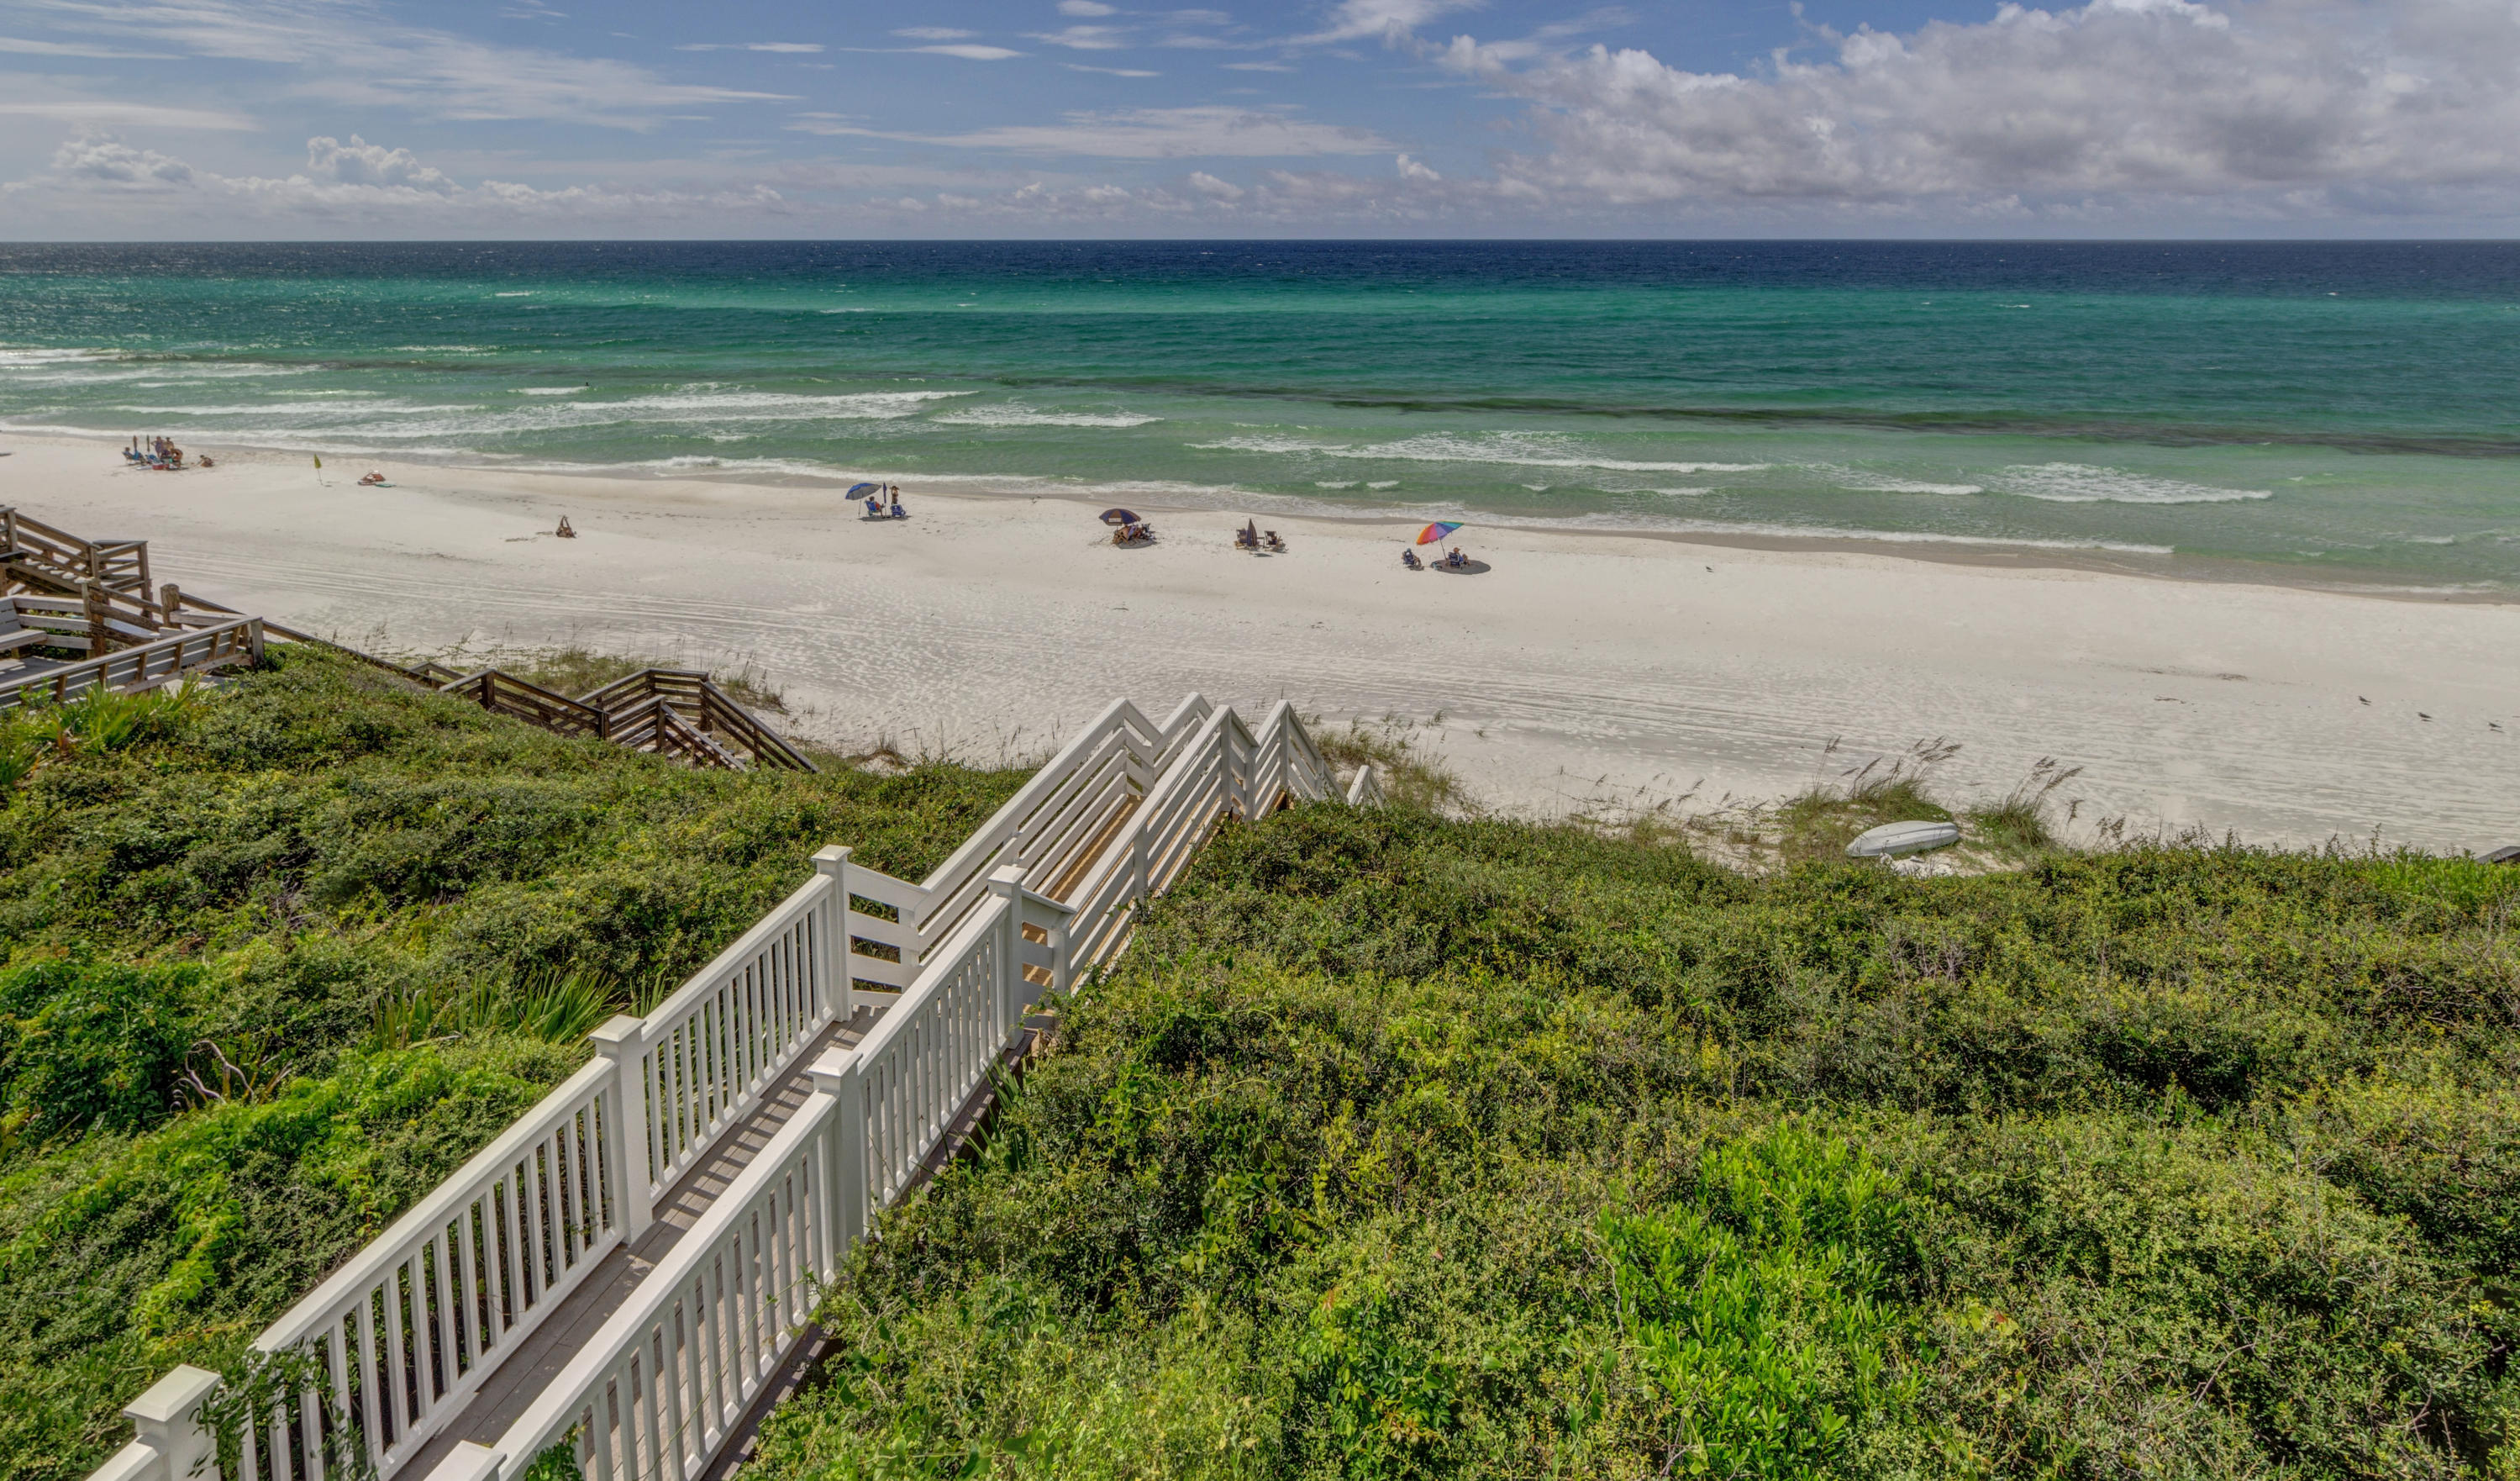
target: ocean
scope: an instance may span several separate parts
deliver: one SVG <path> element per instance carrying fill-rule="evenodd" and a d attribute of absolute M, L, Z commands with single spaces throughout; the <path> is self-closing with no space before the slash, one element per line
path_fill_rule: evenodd
<path fill-rule="evenodd" d="M 0 432 L 169 435 L 179 442 L 537 469 L 980 489 L 1229 510 L 1386 516 L 1714 535 L 1878 542 L 1883 548 L 2065 552 L 2138 565 L 2502 598 L 2520 589 L 2520 244 L 1657 243 L 648 243 L 0 247 Z"/>

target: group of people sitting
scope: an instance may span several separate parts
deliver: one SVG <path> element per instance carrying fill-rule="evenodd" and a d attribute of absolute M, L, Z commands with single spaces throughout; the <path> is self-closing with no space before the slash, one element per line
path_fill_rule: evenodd
<path fill-rule="evenodd" d="M 1243 530 L 1237 532 L 1236 541 L 1238 548 L 1255 551 L 1284 552 L 1287 546 L 1275 530 L 1261 532 L 1247 525 Z"/>
<path fill-rule="evenodd" d="M 154 437 L 144 440 L 135 436 L 123 451 L 127 462 L 135 466 L 171 471 L 184 467 L 186 455 L 171 440 L 161 437 Z M 199 461 L 201 467 L 213 467 L 212 459 L 204 454 Z"/>
<path fill-rule="evenodd" d="M 887 486 L 871 492 L 865 499 L 866 517 L 872 519 L 903 519 L 908 517 L 902 504 L 898 486 Z"/>
<path fill-rule="evenodd" d="M 386 486 L 387 481 L 381 471 L 373 471 L 357 480 L 358 485 L 362 486 Z"/>
<path fill-rule="evenodd" d="M 1445 555 L 1432 564 L 1437 569 L 1462 570 L 1471 565 L 1469 559 L 1457 547 L 1449 547 Z M 1414 571 L 1428 569 L 1428 563 L 1420 560 L 1414 548 L 1404 546 L 1401 558 L 1405 568 Z"/>
<path fill-rule="evenodd" d="M 1115 529 L 1112 538 L 1113 544 L 1125 546 L 1152 540 L 1155 532 L 1150 522 L 1140 521 L 1122 524 Z"/>

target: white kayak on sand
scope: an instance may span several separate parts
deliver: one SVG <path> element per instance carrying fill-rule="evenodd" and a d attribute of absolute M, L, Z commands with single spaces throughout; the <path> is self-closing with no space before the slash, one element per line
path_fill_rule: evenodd
<path fill-rule="evenodd" d="M 1947 847 L 1958 843 L 1961 832 L 1955 822 L 1906 821 L 1885 824 L 1867 831 L 1848 844 L 1847 855 L 1857 857 L 1890 857 Z"/>

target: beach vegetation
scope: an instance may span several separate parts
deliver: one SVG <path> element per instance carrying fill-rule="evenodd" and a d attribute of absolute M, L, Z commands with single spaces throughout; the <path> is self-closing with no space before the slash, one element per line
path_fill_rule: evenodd
<path fill-rule="evenodd" d="M 1422 722 L 1389 712 L 1377 718 L 1352 717 L 1342 726 L 1326 723 L 1318 717 L 1307 717 L 1307 728 L 1343 788 L 1362 766 L 1372 764 L 1386 801 L 1396 806 L 1461 815 L 1478 811 L 1477 804 L 1462 778 L 1425 745 L 1424 730 L 1442 725 L 1441 713 Z"/>
<path fill-rule="evenodd" d="M 566 739 L 318 651 L 276 648 L 268 667 L 196 689 L 81 697 L 0 718 L 0 755 L 30 758 L 0 798 L 0 1474 L 42 1481 L 82 1477 L 129 1437 L 118 1410 L 177 1362 L 228 1368 L 256 1332 L 586 1059 L 585 1033 L 614 1012 L 637 1012 L 708 959 L 809 875 L 813 851 L 846 841 L 866 865 L 919 878 L 1011 796 L 1022 773 L 932 764 L 882 776 L 828 764 L 823 774 L 701 772 L 598 742 Z"/>
<path fill-rule="evenodd" d="M 845 1476 L 2508 1476 L 2519 1472 L 2520 1208 L 2520 874 L 2462 859 L 2140 844 L 1970 877 L 1910 878 L 1839 856 L 1754 875 L 1596 829 L 1318 805 L 1228 830 L 1149 914 L 1127 958 L 1062 1008 L 1058 1041 L 1007 1098 L 985 1148 L 890 1212 L 820 1310 L 832 1354 L 772 1419 L 746 1473 L 768 1481 Z"/>

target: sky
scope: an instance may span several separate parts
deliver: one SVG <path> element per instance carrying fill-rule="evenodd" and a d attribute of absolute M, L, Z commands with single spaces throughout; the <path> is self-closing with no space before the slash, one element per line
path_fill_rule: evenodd
<path fill-rule="evenodd" d="M 2394 237 L 2520 235 L 2520 0 L 2102 0 L 2048 7 L 1982 0 L 1680 0 L 1616 6 L 1502 0 L 1343 0 L 1184 9 L 1098 0 L 931 0 L 920 6 L 788 0 L 0 0 L 0 240 L 1179 237 Z"/>

